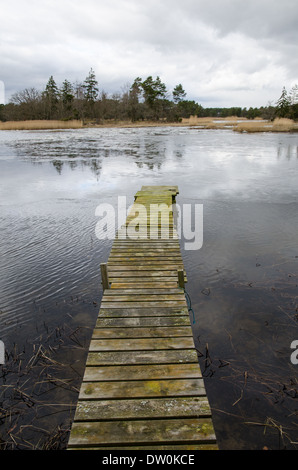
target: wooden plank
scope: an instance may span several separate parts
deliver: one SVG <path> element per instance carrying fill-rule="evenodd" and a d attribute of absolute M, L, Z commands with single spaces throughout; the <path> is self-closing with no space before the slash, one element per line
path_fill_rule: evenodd
<path fill-rule="evenodd" d="M 163 265 L 167 266 L 172 265 L 179 266 L 179 265 L 183 266 L 182 258 L 176 257 L 159 257 L 161 256 L 155 257 L 145 257 L 147 256 L 139 257 L 132 257 L 125 256 L 121 257 L 111 257 L 109 260 L 109 267 L 116 265 L 118 263 L 121 265 L 126 265 L 124 264 L 131 265 L 138 264 L 142 263 L 142 265 L 146 264 L 146 265 L 150 264 L 157 266 Z"/>
<path fill-rule="evenodd" d="M 193 341 L 193 337 L 188 337 L 158 338 L 139 338 L 105 339 L 92 339 L 90 343 L 89 351 L 127 351 L 132 350 L 136 351 L 149 350 L 185 349 L 194 347 Z"/>
<path fill-rule="evenodd" d="M 127 238 L 123 240 L 119 238 L 114 240 L 111 250 L 116 250 L 120 249 L 125 250 L 142 251 L 146 249 L 150 251 L 154 251 L 155 249 L 159 249 L 163 251 L 168 249 L 171 251 L 180 251 L 180 244 L 178 239 L 162 240 L 145 239 L 143 240 L 131 240 Z"/>
<path fill-rule="evenodd" d="M 107 301 L 103 303 L 105 307 L 114 309 L 130 307 L 133 304 L 135 308 L 150 307 L 166 307 L 166 306 L 170 307 L 181 306 L 181 307 L 185 304 L 185 300 L 178 301 L 180 300 L 170 301 L 161 300 L 151 301 L 141 301 L 137 302 L 132 300 L 131 302 L 127 301 Z"/>
<path fill-rule="evenodd" d="M 138 351 L 138 353 L 135 351 L 89 352 L 86 364 L 91 366 L 102 365 L 114 365 L 145 364 L 166 364 L 183 363 L 181 362 L 188 363 L 197 362 L 198 358 L 194 349 L 188 350 L 162 350 Z"/>
<path fill-rule="evenodd" d="M 88 382 L 97 381 L 109 381 L 148 380 L 169 379 L 202 378 L 201 370 L 198 363 L 194 361 L 194 363 L 159 364 L 135 365 L 131 365 L 89 366 L 86 367 L 83 381 Z"/>
<path fill-rule="evenodd" d="M 138 294 L 140 293 L 132 293 L 125 295 L 117 294 L 113 291 L 110 296 L 104 296 L 101 301 L 104 308 L 107 302 L 132 302 L 136 303 L 141 302 L 147 302 L 147 301 L 151 302 L 156 301 L 161 302 L 166 302 L 163 304 L 165 307 L 167 301 L 176 302 L 176 305 L 185 305 L 185 298 L 183 293 L 164 295 L 166 294 L 151 294 L 147 295 L 146 293 Z"/>
<path fill-rule="evenodd" d="M 109 277 L 111 282 L 114 278 L 121 279 L 126 277 L 131 278 L 153 278 L 157 277 L 161 278 L 165 278 L 169 280 L 173 279 L 177 280 L 177 273 L 175 269 L 169 270 L 157 270 L 159 271 L 151 270 L 153 271 L 147 270 L 134 270 L 136 269 L 130 270 L 117 270 L 109 269 Z"/>
<path fill-rule="evenodd" d="M 156 256 L 158 253 L 162 256 L 168 256 L 171 254 L 182 257 L 180 250 L 180 246 L 171 244 L 171 245 L 163 243 L 153 244 L 149 242 L 141 244 L 141 245 L 136 243 L 130 244 L 129 242 L 125 242 L 125 245 L 121 244 L 119 240 L 118 244 L 113 243 L 111 251 L 111 256 L 125 254 L 136 254 L 136 256 L 140 256 L 146 254 L 149 256 Z M 150 254 L 154 252 L 154 255 Z"/>
<path fill-rule="evenodd" d="M 152 317 L 141 317 L 138 316 L 134 317 L 123 317 L 119 318 L 117 317 L 113 317 L 101 318 L 97 320 L 96 326 L 99 327 L 115 328 L 130 327 L 156 326 L 185 326 L 190 324 L 189 316 L 174 316 Z"/>
<path fill-rule="evenodd" d="M 179 264 L 178 265 L 174 262 L 171 264 L 164 264 L 162 270 L 160 265 L 158 264 L 152 264 L 147 266 L 137 265 L 139 266 L 123 265 L 119 266 L 115 265 L 110 265 L 108 262 L 108 268 L 109 274 L 111 274 L 120 271 L 129 271 L 138 272 L 147 271 L 152 274 L 152 271 L 157 271 L 162 273 L 162 275 L 167 275 L 164 273 L 171 272 L 169 273 L 174 272 L 177 277 L 177 268 Z"/>
<path fill-rule="evenodd" d="M 112 297 L 120 295 L 120 296 L 128 294 L 141 295 L 168 295 L 172 294 L 185 296 L 184 295 L 184 291 L 177 287 L 173 288 L 165 288 L 159 284 L 159 289 L 147 288 L 145 289 L 144 287 L 140 288 L 119 288 L 113 291 L 111 289 L 104 293 L 105 297 L 106 298 L 112 296 Z"/>
<path fill-rule="evenodd" d="M 155 338 L 178 337 L 184 337 L 188 336 L 193 338 L 191 326 L 185 326 L 183 327 L 162 327 L 140 328 L 128 328 L 130 327 L 122 328 L 117 327 L 117 330 L 110 328 L 94 328 L 92 336 L 92 339 L 131 338 Z"/>
<path fill-rule="evenodd" d="M 150 317 L 151 316 L 155 317 L 164 316 L 184 316 L 189 317 L 188 309 L 185 304 L 179 307 L 175 303 L 175 306 L 167 307 L 163 306 L 158 308 L 152 307 L 146 307 L 142 305 L 141 308 L 136 308 L 134 304 L 130 304 L 129 307 L 116 309 L 105 306 L 101 308 L 99 313 L 98 320 L 102 318 L 109 317 L 117 317 L 136 316 L 141 317 L 146 316 Z"/>
<path fill-rule="evenodd" d="M 216 439 L 211 420 L 210 418 L 197 418 L 189 419 L 144 420 L 130 421 L 84 422 L 74 422 L 69 442 L 69 446 L 82 445 L 88 446 L 114 444 L 126 445 L 131 443 L 138 444 L 150 444 L 173 443 L 177 444 L 202 442 L 209 443 L 214 443 Z"/>
<path fill-rule="evenodd" d="M 188 451 L 198 451 L 207 450 L 211 451 L 218 450 L 218 447 L 216 443 L 210 443 L 198 442 L 197 444 L 193 444 L 173 445 L 150 445 L 150 450 L 157 450 L 181 452 Z M 122 451 L 129 451 L 131 452 L 135 450 L 148 452 L 148 446 L 144 445 L 140 445 L 136 446 L 132 445 L 128 447 L 120 445 L 121 446 L 97 446 L 91 445 L 93 446 L 88 446 L 88 451 L 102 451 L 106 450 L 110 452 L 121 450 Z M 81 451 L 87 448 L 83 446 L 77 445 L 74 447 L 70 447 L 72 451 Z"/>
<path fill-rule="evenodd" d="M 85 400 L 111 399 L 136 398 L 161 397 L 194 396 L 202 396 L 206 395 L 203 379 L 199 378 L 200 379 L 175 379 L 153 380 L 124 381 L 96 382 L 83 382 L 80 391 L 79 400 Z"/>
<path fill-rule="evenodd" d="M 97 400 L 79 401 L 75 416 L 75 421 L 128 420 L 133 420 L 137 415 L 139 419 L 151 419 L 157 416 L 161 418 L 181 418 L 186 417 L 191 418 L 195 418 L 199 416 L 210 417 L 211 413 L 209 403 L 206 397 L 196 396 L 188 396 L 186 397 L 170 397 L 151 398 L 117 399 L 111 400 L 107 399 Z"/>
<path fill-rule="evenodd" d="M 155 282 L 154 281 L 148 282 L 137 282 L 133 280 L 134 281 L 128 282 L 118 282 L 113 281 L 111 285 L 111 289 L 113 289 L 117 291 L 119 289 L 131 289 L 133 285 L 135 289 L 141 288 L 144 289 L 148 289 L 153 288 L 157 291 L 162 287 L 167 287 L 170 289 L 174 288 L 178 285 L 176 281 L 166 281 L 168 282 L 163 281 L 162 286 L 159 281 Z"/>

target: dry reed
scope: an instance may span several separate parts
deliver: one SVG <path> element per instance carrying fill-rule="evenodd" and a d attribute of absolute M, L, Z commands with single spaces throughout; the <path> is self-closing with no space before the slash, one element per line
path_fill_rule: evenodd
<path fill-rule="evenodd" d="M 59 121 L 61 120 L 29 120 L 25 121 L 14 121 L 0 122 L 0 130 L 42 130 L 63 129 L 75 129 L 83 127 L 83 121 L 79 120 Z"/>
<path fill-rule="evenodd" d="M 239 123 L 233 129 L 238 132 L 289 132 L 298 131 L 298 123 L 295 123 L 293 120 L 284 118 L 276 118 L 273 122 L 256 120 L 252 121 L 247 121 Z"/>

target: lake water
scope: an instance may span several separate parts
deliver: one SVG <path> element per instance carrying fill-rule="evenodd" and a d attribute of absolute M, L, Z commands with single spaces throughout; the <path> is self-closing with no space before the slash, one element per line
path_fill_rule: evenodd
<path fill-rule="evenodd" d="M 297 449 L 297 365 L 291 363 L 291 343 L 298 338 L 298 134 L 239 134 L 229 130 L 201 130 L 193 128 L 154 127 L 130 129 L 87 129 L 59 131 L 0 131 L 0 210 L 1 228 L 0 251 L 0 339 L 4 342 L 7 353 L 6 364 L 2 367 L 0 428 L 3 448 L 26 448 L 65 445 L 84 368 L 88 345 L 98 312 L 102 293 L 99 264 L 107 260 L 112 240 L 98 240 L 95 234 L 97 206 L 103 202 L 117 206 L 118 196 L 126 196 L 128 205 L 142 185 L 179 185 L 178 204 L 203 204 L 203 247 L 195 251 L 186 251 L 181 239 L 181 247 L 188 278 L 187 289 L 194 313 L 191 317 L 195 342 L 213 415 L 216 434 L 220 449 Z"/>

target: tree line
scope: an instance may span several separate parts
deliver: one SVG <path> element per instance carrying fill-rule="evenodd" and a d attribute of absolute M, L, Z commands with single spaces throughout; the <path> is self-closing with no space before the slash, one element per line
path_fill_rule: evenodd
<path fill-rule="evenodd" d="M 251 119 L 258 117 L 266 119 L 273 119 L 277 117 L 287 117 L 298 120 L 298 88 L 296 84 L 288 95 L 284 86 L 281 96 L 275 104 L 269 104 L 264 107 L 247 109 L 239 107 L 223 108 L 206 108 L 194 101 L 186 99 L 187 94 L 181 84 L 176 85 L 171 92 L 167 90 L 166 84 L 162 82 L 159 76 L 155 78 L 149 76 L 145 79 L 137 77 L 131 85 L 126 85 L 121 93 L 115 93 L 109 96 L 104 90 L 99 91 L 99 85 L 92 67 L 83 83 L 72 83 L 66 78 L 59 88 L 53 76 L 49 78 L 44 90 L 40 91 L 35 88 L 27 88 L 12 95 L 9 103 L 5 105 L 0 105 L 0 120 L 5 121 L 31 120 L 42 119 L 50 120 L 55 119 L 63 120 L 78 119 L 86 121 L 90 120 L 98 123 L 107 120 L 123 120 L 138 121 L 147 120 L 175 122 L 193 115 L 200 117 L 221 117 L 236 116 Z"/>

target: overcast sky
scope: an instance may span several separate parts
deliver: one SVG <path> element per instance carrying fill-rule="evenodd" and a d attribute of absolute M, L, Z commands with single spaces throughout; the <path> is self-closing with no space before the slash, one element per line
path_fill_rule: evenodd
<path fill-rule="evenodd" d="M 5 84 L 5 94 L 7 103 L 12 93 L 31 87 L 43 90 L 51 74 L 59 87 L 65 78 L 73 82 L 83 82 L 92 66 L 99 84 L 99 89 L 109 93 L 120 92 L 137 77 L 160 76 L 170 93 L 177 84 L 181 83 L 187 93 L 187 99 L 194 100 L 206 107 L 254 106 L 266 106 L 270 100 L 273 104 L 280 96 L 283 86 L 289 91 L 298 81 L 298 0 L 100 0 L 1 0 L 0 51 L 0 80 Z"/>

